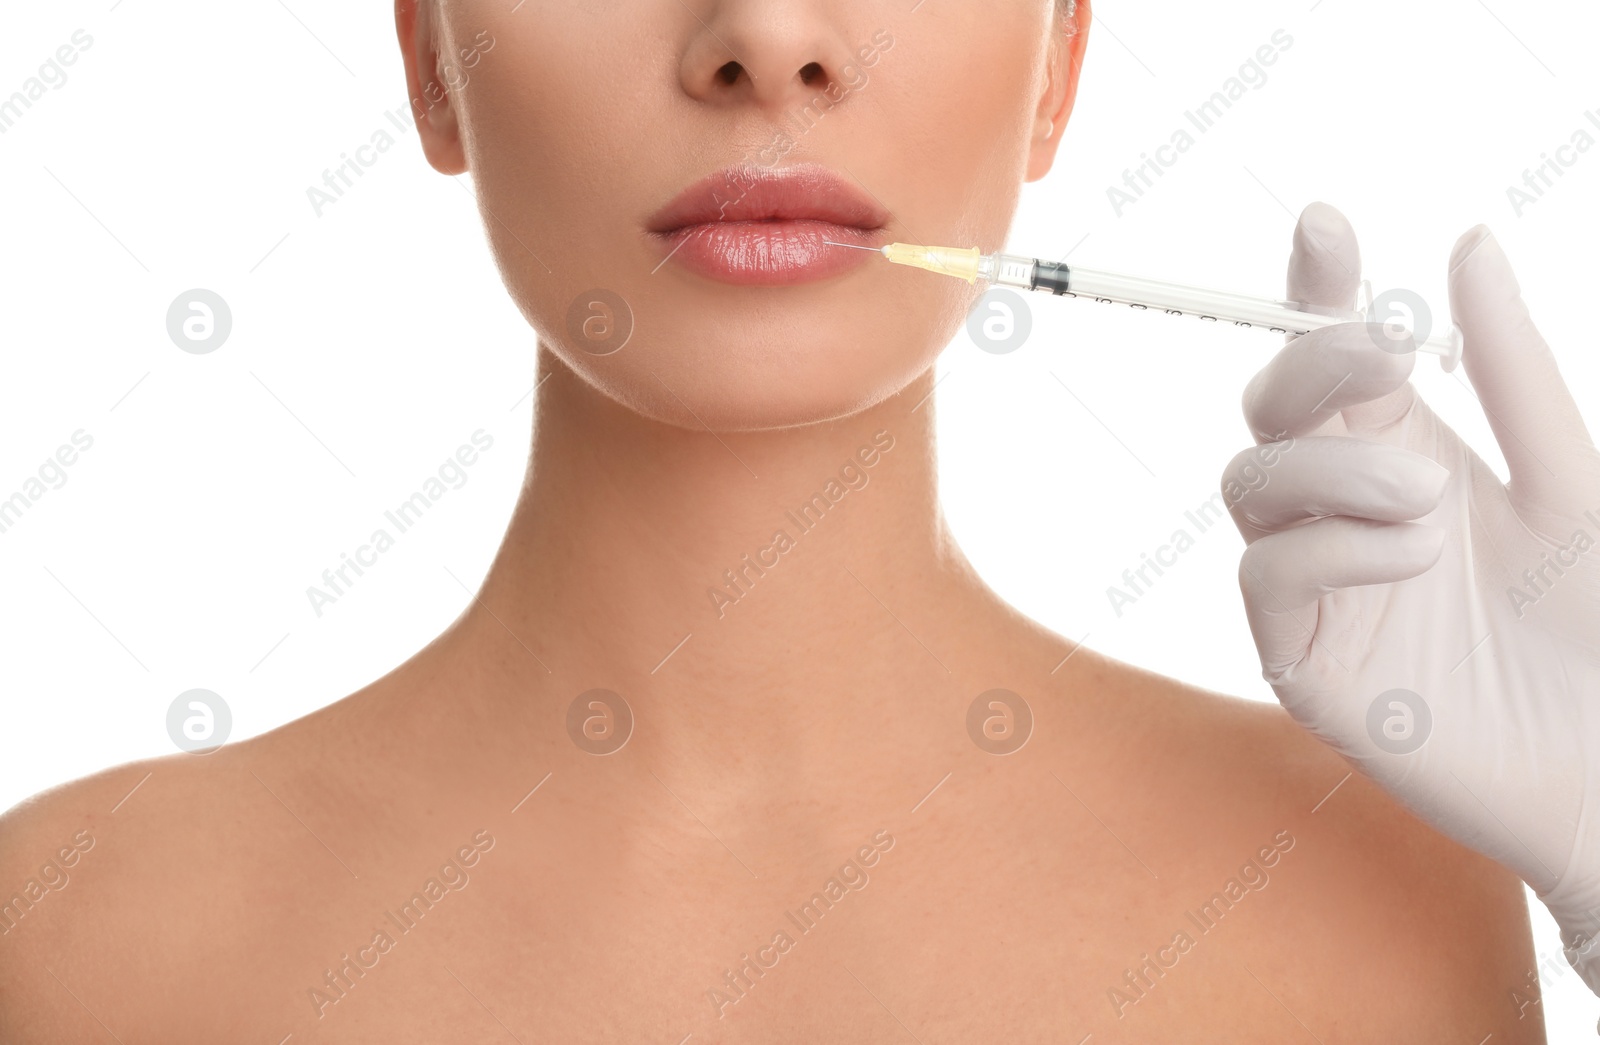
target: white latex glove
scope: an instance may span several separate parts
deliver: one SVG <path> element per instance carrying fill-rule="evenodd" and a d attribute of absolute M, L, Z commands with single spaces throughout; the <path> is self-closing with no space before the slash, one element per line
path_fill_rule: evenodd
<path fill-rule="evenodd" d="M 1245 542 L 1239 581 L 1266 678 L 1291 716 L 1441 832 L 1511 868 L 1538 893 L 1560 926 L 1568 960 L 1600 995 L 1600 458 L 1547 345 L 1531 322 L 1512 271 L 1496 240 L 1481 226 L 1462 236 L 1449 262 L 1451 313 L 1465 334 L 1464 366 L 1510 469 L 1507 485 L 1428 408 L 1407 380 L 1417 355 L 1384 350 L 1377 328 L 1357 323 L 1334 325 L 1294 339 L 1249 383 L 1242 405 L 1258 446 L 1234 458 L 1223 482 Z M 1352 308 L 1359 279 L 1359 254 L 1349 222 L 1327 204 L 1312 204 L 1301 216 L 1289 269 L 1288 297 L 1317 306 Z"/>

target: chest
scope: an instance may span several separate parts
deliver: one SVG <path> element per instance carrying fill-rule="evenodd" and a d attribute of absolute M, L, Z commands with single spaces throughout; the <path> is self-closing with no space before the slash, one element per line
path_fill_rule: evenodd
<path fill-rule="evenodd" d="M 474 867 L 469 881 L 397 889 L 369 912 L 370 932 L 353 921 L 319 969 L 289 962 L 301 975 L 276 986 L 299 996 L 304 1041 L 387 1042 L 426 1031 L 440 1041 L 516 1040 L 828 1042 L 939 1041 L 1139 1041 L 1175 1028 L 1209 1024 L 1236 1042 L 1259 1018 L 1273 1026 L 1272 1002 L 1241 965 L 1271 965 L 1270 897 L 1246 887 L 1220 908 L 1198 878 L 1174 869 L 1160 879 L 1115 839 L 1080 831 L 1072 821 L 1044 831 L 1035 816 L 1002 814 L 953 834 L 930 827 L 878 831 L 789 854 L 790 860 L 741 858 L 718 844 L 688 854 L 573 846 L 563 855 L 509 838 Z"/>

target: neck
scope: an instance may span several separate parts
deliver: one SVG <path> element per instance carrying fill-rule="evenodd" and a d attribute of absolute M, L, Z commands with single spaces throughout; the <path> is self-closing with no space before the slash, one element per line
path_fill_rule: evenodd
<path fill-rule="evenodd" d="M 547 764 L 599 793 L 669 780 L 707 823 L 759 825 L 803 794 L 808 802 L 877 808 L 862 792 L 877 786 L 893 801 L 976 750 L 961 725 L 975 694 L 999 684 L 1041 690 L 1051 664 L 1067 652 L 992 597 L 950 540 L 937 502 L 930 371 L 897 396 L 842 420 L 771 432 L 719 434 L 658 424 L 610 401 L 543 350 L 528 478 L 504 541 L 477 597 L 453 627 L 394 681 L 419 697 L 416 732 L 431 739 L 450 729 L 471 745 L 476 769 L 490 776 L 523 776 Z M 596 759 L 569 740 L 572 708 L 594 707 L 578 697 L 596 688 L 623 696 L 636 723 L 621 759 Z"/>
<path fill-rule="evenodd" d="M 852 649 L 864 635 L 897 628 L 893 615 L 948 581 L 948 560 L 954 555 L 937 504 L 930 370 L 886 402 L 839 421 L 755 434 L 694 431 L 650 421 L 603 396 L 548 352 L 541 349 L 537 418 L 527 479 L 505 539 L 475 604 L 458 627 L 478 640 L 523 651 L 521 670 L 558 683 L 557 688 L 646 685 L 658 693 L 717 681 L 717 691 L 736 691 L 791 667 L 818 678 L 817 649 Z M 927 665 L 945 675 L 931 654 Z"/>

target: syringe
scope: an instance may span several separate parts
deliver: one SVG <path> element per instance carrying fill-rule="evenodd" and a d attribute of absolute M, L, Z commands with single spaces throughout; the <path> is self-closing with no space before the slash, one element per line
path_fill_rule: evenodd
<path fill-rule="evenodd" d="M 1240 295 L 1007 254 L 983 255 L 977 247 L 965 249 L 890 243 L 877 251 L 894 263 L 916 267 L 973 282 L 982 279 L 993 284 L 1128 305 L 1137 309 L 1158 309 L 1173 315 L 1191 315 L 1209 321 L 1230 322 L 1239 327 L 1258 327 L 1285 334 L 1303 334 L 1323 326 L 1352 321 L 1386 322 L 1374 316 L 1370 283 L 1362 281 L 1359 309 L 1326 313 L 1309 311 L 1300 303 Z M 1443 371 L 1452 371 L 1460 360 L 1464 343 L 1460 328 L 1452 324 L 1447 335 L 1416 341 L 1415 350 L 1440 355 Z M 826 241 L 833 245 L 871 250 L 875 249 Z"/>

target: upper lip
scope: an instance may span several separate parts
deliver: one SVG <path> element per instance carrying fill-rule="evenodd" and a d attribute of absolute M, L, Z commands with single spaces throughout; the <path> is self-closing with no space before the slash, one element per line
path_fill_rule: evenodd
<path fill-rule="evenodd" d="M 691 226 L 730 222 L 813 220 L 872 231 L 884 227 L 889 215 L 871 196 L 828 168 L 813 163 L 782 168 L 747 165 L 722 169 L 688 187 L 650 219 L 649 230 L 666 234 Z"/>

